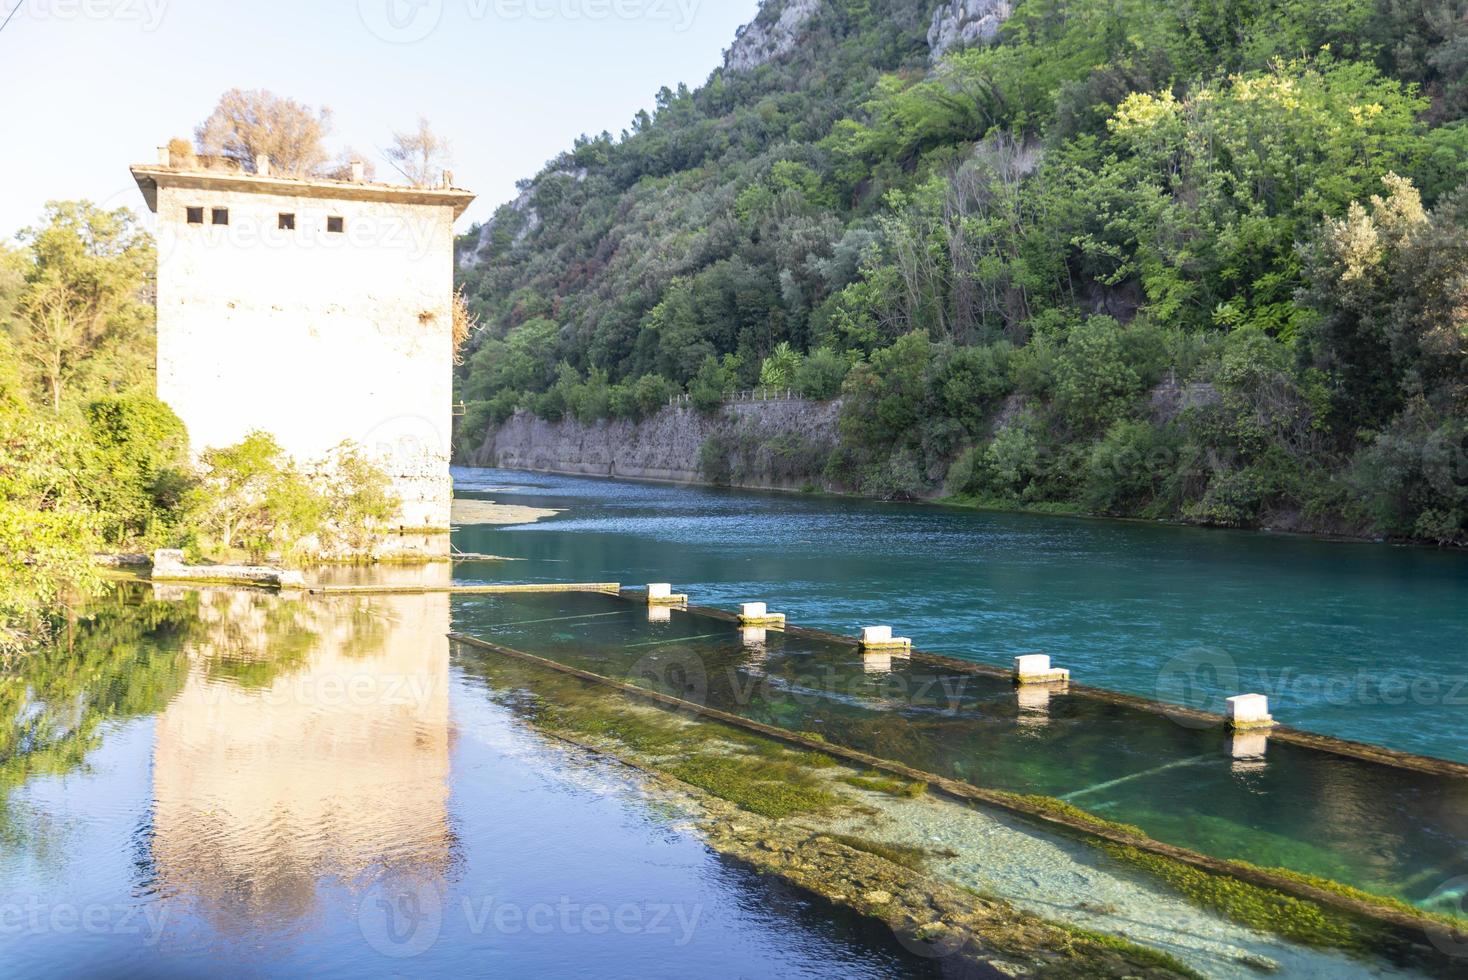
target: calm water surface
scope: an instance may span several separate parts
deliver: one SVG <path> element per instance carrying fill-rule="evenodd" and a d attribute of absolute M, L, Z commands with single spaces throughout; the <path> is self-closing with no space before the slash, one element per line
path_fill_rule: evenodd
<path fill-rule="evenodd" d="M 0 671 L 0 977 L 261 975 L 930 976 L 935 968 L 869 926 L 720 861 L 686 831 L 675 802 L 634 794 L 616 769 L 539 737 L 521 722 L 525 692 L 497 688 L 475 653 L 449 650 L 449 629 L 485 634 L 616 673 L 690 653 L 709 667 L 708 700 L 801 731 L 823 728 L 854 744 L 976 782 L 1065 796 L 1192 847 L 1315 870 L 1427 902 L 1436 883 L 1468 871 L 1462 794 L 1441 784 L 1331 763 L 1273 744 L 1264 759 L 1230 759 L 1221 734 L 1169 723 L 1141 726 L 1077 698 L 1025 704 L 1004 684 L 977 685 L 952 698 L 917 693 L 915 667 L 867 664 L 849 652 L 771 640 L 750 648 L 727 625 L 674 612 L 664 624 L 608 597 L 516 598 L 410 596 L 293 602 L 251 593 L 122 590 L 76 627 L 70 648 Z M 843 631 L 886 620 L 927 649 L 1000 665 L 1019 652 L 1046 651 L 1088 683 L 1217 709 L 1220 697 L 1248 689 L 1273 695 L 1278 716 L 1297 727 L 1467 761 L 1468 562 L 1460 554 L 1250 535 L 466 470 L 460 487 L 500 501 L 566 509 L 536 526 L 460 528 L 458 547 L 523 560 L 459 566 L 460 579 L 673 581 L 710 606 L 763 598 L 801 623 Z"/>
<path fill-rule="evenodd" d="M 1081 682 L 1222 712 L 1224 698 L 1247 691 L 1271 695 L 1276 718 L 1295 727 L 1442 758 L 1468 762 L 1468 554 L 1267 534 L 1022 515 L 560 477 L 489 470 L 459 470 L 455 478 L 460 494 L 565 510 L 561 516 L 527 527 L 464 527 L 457 540 L 464 550 L 525 559 L 516 565 L 463 565 L 462 577 L 677 583 L 695 602 L 733 609 L 742 601 L 765 600 L 800 624 L 850 633 L 873 622 L 890 622 L 925 650 L 1005 666 L 1019 653 L 1048 652 Z"/>
<path fill-rule="evenodd" d="M 828 741 L 986 788 L 1057 797 L 1109 818 L 1140 826 L 1158 839 L 1220 857 L 1315 874 L 1447 912 L 1458 911 L 1468 874 L 1468 778 L 1434 775 L 1256 736 L 1232 737 L 1218 726 L 1204 726 L 1075 691 L 1016 690 L 1007 677 L 976 676 L 925 659 L 868 654 L 828 638 L 776 631 L 743 632 L 735 623 L 693 611 L 651 609 L 634 599 L 595 594 L 457 597 L 455 626 L 464 633 L 613 678 L 649 687 L 791 731 L 817 733 Z"/>
<path fill-rule="evenodd" d="M 723 862 L 685 831 L 672 804 L 629 792 L 625 773 L 536 736 L 516 718 L 517 691 L 494 689 L 470 659 L 450 657 L 448 596 L 292 602 L 261 595 L 161 590 L 158 602 L 116 597 L 77 629 L 73 647 L 0 676 L 0 977 L 371 976 L 738 976 L 871 977 L 932 975 L 934 964 L 908 954 L 885 932 Z"/>

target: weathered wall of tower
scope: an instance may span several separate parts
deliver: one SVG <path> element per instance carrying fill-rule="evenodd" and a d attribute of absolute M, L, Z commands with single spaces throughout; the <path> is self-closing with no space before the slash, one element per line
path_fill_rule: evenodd
<path fill-rule="evenodd" d="M 385 463 L 404 502 L 401 521 L 404 527 L 447 528 L 452 491 L 449 465 L 452 392 L 452 295 L 453 211 L 452 207 L 206 188 L 158 187 L 158 390 L 188 426 L 195 449 L 233 444 L 255 429 L 268 431 L 303 465 L 321 458 L 344 440 L 353 439 Z M 187 223 L 189 207 L 204 208 L 204 224 Z M 228 208 L 229 225 L 212 224 L 214 208 Z M 294 215 L 294 229 L 280 229 L 281 214 Z M 327 230 L 332 217 L 343 219 L 340 234 Z"/>

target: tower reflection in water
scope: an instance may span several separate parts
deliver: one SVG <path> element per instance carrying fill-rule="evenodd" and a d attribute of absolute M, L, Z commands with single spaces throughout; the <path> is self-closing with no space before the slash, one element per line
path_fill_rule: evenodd
<path fill-rule="evenodd" d="M 439 595 L 291 599 L 273 594 L 207 592 L 198 598 L 199 625 L 188 645 L 189 673 L 184 688 L 157 720 L 151 854 L 157 886 L 175 902 L 182 902 L 196 925 L 226 936 L 267 931 L 289 933 L 308 926 L 319 916 L 320 889 L 339 886 L 359 895 L 381 880 L 439 885 L 451 875 L 455 844 L 448 809 L 450 754 L 448 644 L 449 596 Z"/>

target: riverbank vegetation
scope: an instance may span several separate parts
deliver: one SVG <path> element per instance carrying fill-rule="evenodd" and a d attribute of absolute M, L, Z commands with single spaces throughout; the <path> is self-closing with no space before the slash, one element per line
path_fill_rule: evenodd
<path fill-rule="evenodd" d="M 399 507 L 386 476 L 360 447 L 346 443 L 328 458 L 301 466 L 287 457 L 269 434 L 253 433 L 236 446 L 209 450 L 195 460 L 183 422 L 154 396 L 153 244 L 128 210 L 105 211 L 83 201 L 52 204 L 37 227 L 18 235 L 19 248 L 0 248 L 0 655 L 33 646 L 47 639 L 73 599 L 89 597 L 103 585 L 93 559 L 100 553 L 139 553 L 162 547 L 186 547 L 195 558 L 296 557 L 308 551 L 365 552 Z"/>
<path fill-rule="evenodd" d="M 925 37 L 933 0 L 835 0 L 821 5 L 791 52 L 748 71 L 717 70 L 700 89 L 665 89 L 624 134 L 579 138 L 466 242 L 475 260 L 461 272 L 465 293 L 485 327 L 460 372 L 462 449 L 517 410 L 552 419 L 643 418 L 684 393 L 696 410 L 717 411 L 730 392 L 763 385 L 818 398 L 843 397 L 840 447 L 808 465 L 810 482 L 884 498 L 948 496 L 985 503 L 1246 526 L 1390 535 L 1443 544 L 1468 544 L 1468 86 L 1464 80 L 1468 9 L 1453 0 L 1228 0 L 1183 6 L 1150 0 L 1020 0 L 995 39 L 932 59 Z M 785 5 L 770 0 L 759 19 L 771 26 Z"/>

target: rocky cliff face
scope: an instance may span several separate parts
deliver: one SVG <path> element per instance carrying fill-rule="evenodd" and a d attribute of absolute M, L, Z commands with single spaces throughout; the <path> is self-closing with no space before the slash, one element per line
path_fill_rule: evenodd
<path fill-rule="evenodd" d="M 686 407 L 668 408 L 641 422 L 609 421 L 583 423 L 570 419 L 552 423 L 522 412 L 489 432 L 479 450 L 470 459 L 471 464 L 564 474 L 658 480 L 687 483 L 718 483 L 751 488 L 798 489 L 810 484 L 822 484 L 821 472 L 837 441 L 838 403 L 797 400 L 735 403 L 710 416 Z"/>
<path fill-rule="evenodd" d="M 789 52 L 799 41 L 805 26 L 821 6 L 821 0 L 785 0 L 777 16 L 773 13 L 774 1 L 764 3 L 760 13 L 753 22 L 740 29 L 733 44 L 725 55 L 725 67 L 731 71 L 747 71 Z"/>
<path fill-rule="evenodd" d="M 535 196 L 542 180 L 561 178 L 572 180 L 579 183 L 587 179 L 588 173 L 585 169 L 568 170 L 562 169 L 544 175 L 523 188 L 515 200 L 506 205 L 512 214 L 519 217 L 519 226 L 512 239 L 513 246 L 520 246 L 541 224 L 541 218 L 535 206 Z M 481 255 L 487 247 L 498 226 L 501 215 L 497 214 L 479 227 L 477 236 L 466 244 L 461 242 L 457 249 L 457 262 L 460 269 L 472 268 L 481 261 Z"/>
<path fill-rule="evenodd" d="M 1007 0 L 949 0 L 938 7 L 934 12 L 928 36 L 928 43 L 935 61 L 950 50 L 976 43 L 985 43 L 994 39 L 1002 25 L 1012 14 L 1012 4 Z"/>

